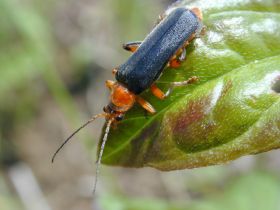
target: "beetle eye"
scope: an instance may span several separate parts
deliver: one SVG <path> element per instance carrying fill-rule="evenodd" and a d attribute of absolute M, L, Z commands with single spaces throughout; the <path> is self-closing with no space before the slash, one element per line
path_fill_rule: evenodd
<path fill-rule="evenodd" d="M 123 115 L 119 115 L 118 117 L 117 115 L 115 119 L 118 121 L 119 121 L 123 120 L 124 116 Z"/>
<path fill-rule="evenodd" d="M 108 105 L 109 106 L 104 106 L 103 109 L 104 112 L 109 114 L 113 114 L 114 112 L 114 110 Z"/>
<path fill-rule="evenodd" d="M 111 113 L 111 110 L 109 106 L 104 106 L 103 109 L 104 112 L 107 113 Z"/>

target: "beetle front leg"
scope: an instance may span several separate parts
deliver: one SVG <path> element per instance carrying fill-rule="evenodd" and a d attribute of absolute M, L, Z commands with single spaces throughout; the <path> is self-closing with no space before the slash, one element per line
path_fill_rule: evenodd
<path fill-rule="evenodd" d="M 110 80 L 106 80 L 105 84 L 107 88 L 112 89 L 115 84 L 115 81 Z"/>
<path fill-rule="evenodd" d="M 152 114 L 156 113 L 156 111 L 152 105 L 141 97 L 139 96 L 137 96 L 136 99 L 137 102 L 146 110 L 150 113 Z"/>
<path fill-rule="evenodd" d="M 168 97 L 170 95 L 174 88 L 175 87 L 185 86 L 196 82 L 198 81 L 198 77 L 194 76 L 193 76 L 188 79 L 188 80 L 180 82 L 172 82 L 169 88 L 165 94 L 163 95 L 166 97 Z"/>
<path fill-rule="evenodd" d="M 140 41 L 133 41 L 135 42 L 130 42 L 123 44 L 123 49 L 124 49 L 133 53 L 134 52 L 138 49 L 142 42 Z"/>

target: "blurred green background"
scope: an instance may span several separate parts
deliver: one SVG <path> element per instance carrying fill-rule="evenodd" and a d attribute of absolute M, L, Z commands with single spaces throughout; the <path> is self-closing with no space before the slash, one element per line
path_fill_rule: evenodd
<path fill-rule="evenodd" d="M 58 210 L 102 209 L 111 210 L 160 210 L 175 209 L 198 210 L 271 210 L 280 209 L 280 151 L 275 151 L 264 154 L 242 158 L 227 165 L 191 170 L 176 171 L 165 173 L 152 169 L 126 169 L 102 166 L 96 197 L 92 197 L 95 154 L 88 153 L 96 146 L 104 121 L 99 120 L 79 134 L 59 155 L 55 163 L 51 164 L 50 160 L 51 156 L 60 143 L 78 126 L 92 115 L 100 112 L 108 99 L 108 92 L 104 85 L 105 79 L 112 79 L 111 70 L 125 60 L 130 55 L 121 48 L 122 43 L 143 39 L 153 26 L 158 16 L 173 1 L 163 0 L 62 0 L 58 1 L 26 0 L 0 0 L 0 162 L 0 210 L 34 209 L 39 210 L 51 209 Z"/>

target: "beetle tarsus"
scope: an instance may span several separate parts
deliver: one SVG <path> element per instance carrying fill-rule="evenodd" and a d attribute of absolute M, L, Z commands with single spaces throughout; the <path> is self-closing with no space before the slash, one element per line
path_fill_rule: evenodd
<path fill-rule="evenodd" d="M 184 47 L 181 54 L 178 59 L 180 60 L 178 61 L 182 61 L 181 62 L 185 60 L 186 58 L 186 51 L 185 47 Z"/>
<path fill-rule="evenodd" d="M 135 42 L 130 42 L 123 44 L 123 49 L 124 49 L 133 53 L 134 52 L 138 49 L 142 42 L 143 41 L 133 41 Z"/>

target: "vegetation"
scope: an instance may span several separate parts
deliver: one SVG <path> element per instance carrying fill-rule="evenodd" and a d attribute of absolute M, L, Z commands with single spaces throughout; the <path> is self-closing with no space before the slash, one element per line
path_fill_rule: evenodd
<path fill-rule="evenodd" d="M 82 132 L 62 151 L 54 164 L 49 163 L 51 156 L 57 147 L 73 130 L 92 115 L 100 112 L 107 102 L 108 92 L 104 85 L 105 79 L 112 79 L 111 69 L 125 60 L 130 54 L 121 49 L 121 44 L 128 41 L 141 40 L 151 29 L 159 14 L 174 1 L 158 0 L 133 0 L 71 1 L 0 0 L 0 9 L 0 129 L 0 210 L 29 209 L 19 192 L 12 174 L 28 186 L 26 195 L 37 195 L 36 204 L 43 198 L 52 209 L 97 209 L 143 210 L 172 209 L 176 210 L 263 209 L 272 210 L 278 207 L 280 176 L 279 151 L 273 151 L 255 156 L 247 156 L 227 164 L 191 170 L 183 170 L 166 173 L 152 169 L 132 169 L 102 166 L 96 197 L 92 199 L 93 169 L 97 143 L 103 122 L 98 122 Z M 166 69 L 158 85 L 164 90 L 170 81 L 180 81 L 194 75 L 200 78 L 198 84 L 176 89 L 169 99 L 162 102 L 155 98 L 147 91 L 143 96 L 153 104 L 158 112 L 155 116 L 146 116 L 141 108 L 136 106 L 127 114 L 124 122 L 111 132 L 104 156 L 103 162 L 110 165 L 122 165 L 134 167 L 150 166 L 164 170 L 182 169 L 223 163 L 241 156 L 270 150 L 279 147 L 279 85 L 276 81 L 279 70 L 280 33 L 279 16 L 280 6 L 277 0 L 246 1 L 232 0 L 193 1 L 183 0 L 179 5 L 198 6 L 204 11 L 204 22 L 207 27 L 206 34 L 197 40 L 188 48 L 187 59 L 180 70 Z M 22 163 L 31 170 L 39 186 L 25 179 Z M 191 123 L 189 129 L 174 129 L 189 119 Z M 37 186 L 43 194 L 32 192 Z M 199 112 L 204 114 L 198 119 Z"/>

